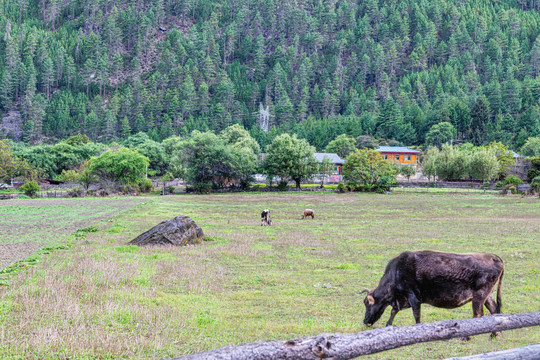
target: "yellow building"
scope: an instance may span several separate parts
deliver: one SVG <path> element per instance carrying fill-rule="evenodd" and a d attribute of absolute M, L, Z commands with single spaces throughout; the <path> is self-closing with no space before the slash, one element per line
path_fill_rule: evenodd
<path fill-rule="evenodd" d="M 410 149 L 406 147 L 388 146 L 380 146 L 376 151 L 380 153 L 383 158 L 393 163 L 417 165 L 418 161 L 418 156 L 421 152 L 416 150 Z"/>

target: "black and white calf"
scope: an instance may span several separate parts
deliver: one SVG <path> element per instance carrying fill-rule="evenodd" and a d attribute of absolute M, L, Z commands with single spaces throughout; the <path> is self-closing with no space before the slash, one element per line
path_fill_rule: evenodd
<path fill-rule="evenodd" d="M 266 209 L 262 211 L 261 216 L 261 226 L 265 226 L 268 225 L 268 226 L 272 225 L 272 222 L 270 216 L 270 211 L 267 209 Z"/>

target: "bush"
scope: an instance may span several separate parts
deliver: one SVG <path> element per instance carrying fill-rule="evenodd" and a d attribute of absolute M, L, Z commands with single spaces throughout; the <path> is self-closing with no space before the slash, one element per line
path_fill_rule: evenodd
<path fill-rule="evenodd" d="M 531 192 L 534 191 L 539 194 L 539 198 L 540 196 L 540 176 L 533 178 L 530 184 L 530 190 Z"/>
<path fill-rule="evenodd" d="M 143 193 L 149 193 L 151 190 L 152 192 L 153 186 L 152 181 L 149 179 L 145 179 L 140 185 L 139 187 Z"/>
<path fill-rule="evenodd" d="M 503 182 L 499 181 L 495 184 L 495 188 L 497 189 L 501 189 L 504 185 Z"/>
<path fill-rule="evenodd" d="M 79 197 L 83 196 L 83 188 L 80 186 L 67 190 L 70 197 Z"/>
<path fill-rule="evenodd" d="M 138 185 L 124 185 L 122 188 L 122 193 L 125 195 L 129 195 L 134 194 L 139 195 L 140 191 L 140 189 Z"/>
<path fill-rule="evenodd" d="M 175 187 L 171 185 L 172 186 L 168 186 L 167 189 L 169 193 L 169 194 L 173 194 L 175 190 Z"/>
<path fill-rule="evenodd" d="M 517 193 L 517 189 L 516 185 L 510 184 L 506 185 L 505 185 L 502 191 L 502 194 L 505 195 L 510 191 L 510 193 L 515 194 Z"/>
<path fill-rule="evenodd" d="M 31 181 L 27 182 L 20 188 L 25 194 L 26 195 L 33 198 L 34 197 L 35 197 L 37 193 L 41 190 L 40 186 L 34 181 Z"/>
<path fill-rule="evenodd" d="M 530 184 L 531 183 L 533 179 L 539 176 L 540 176 L 540 170 L 532 168 L 533 169 L 529 169 L 527 173 L 527 180 Z"/>
<path fill-rule="evenodd" d="M 211 192 L 212 186 L 211 184 L 202 182 L 198 182 L 194 184 L 193 189 L 195 192 L 203 194 L 207 194 Z M 187 188 L 186 191 L 187 193 Z"/>
<path fill-rule="evenodd" d="M 512 175 L 508 175 L 510 176 L 507 176 L 504 182 L 505 185 L 510 185 L 508 184 L 514 185 L 518 185 L 523 184 L 523 182 L 519 177 Z"/>
<path fill-rule="evenodd" d="M 79 181 L 80 175 L 77 171 L 73 170 L 63 170 L 59 178 L 60 178 L 61 181 L 67 182 L 71 182 L 75 183 Z"/>
<path fill-rule="evenodd" d="M 482 186 L 484 190 L 485 189 L 489 189 L 491 185 L 490 182 L 486 181 L 487 182 L 484 182 Z"/>
<path fill-rule="evenodd" d="M 287 181 L 280 181 L 277 186 L 278 191 L 287 191 Z"/>

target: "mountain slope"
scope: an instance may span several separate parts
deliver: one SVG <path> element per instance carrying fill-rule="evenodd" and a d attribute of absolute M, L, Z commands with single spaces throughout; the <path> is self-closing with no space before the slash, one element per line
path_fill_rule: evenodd
<path fill-rule="evenodd" d="M 219 130 L 235 122 L 243 124 L 264 144 L 267 135 L 258 130 L 257 113 L 261 103 L 270 107 L 271 124 L 277 127 L 270 136 L 283 131 L 296 132 L 320 149 L 337 135 L 344 132 L 354 135 L 370 134 L 408 144 L 422 144 L 428 131 L 439 122 L 450 122 L 456 130 L 457 138 L 481 144 L 495 139 L 518 148 L 528 137 L 540 134 L 538 103 L 540 96 L 540 4 L 526 1 L 390 1 L 342 1 L 192 0 L 115 0 L 0 0 L 0 7 L 0 106 L 3 112 L 16 111 L 20 114 L 23 140 L 34 142 L 46 137 L 61 138 L 80 132 L 104 141 L 139 131 L 148 132 L 155 140 L 197 129 Z M 487 103 L 489 116 L 479 116 L 474 108 Z"/>

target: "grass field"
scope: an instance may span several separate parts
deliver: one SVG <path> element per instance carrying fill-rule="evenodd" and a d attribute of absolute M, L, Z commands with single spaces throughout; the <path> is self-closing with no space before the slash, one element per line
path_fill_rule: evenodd
<path fill-rule="evenodd" d="M 0 269 L 14 262 L 25 258 L 34 253 L 37 249 L 55 244 L 79 228 L 85 227 L 103 219 L 106 219 L 145 200 L 138 198 L 121 198 L 119 199 L 51 199 L 29 200 L 9 200 L 0 202 Z"/>
<path fill-rule="evenodd" d="M 360 194 L 305 194 L 299 193 L 148 197 L 140 204 L 106 222 L 97 223 L 100 231 L 90 234 L 76 246 L 47 255 L 38 265 L 16 275 L 8 286 L 0 287 L 0 359 L 141 359 L 171 357 L 238 343 L 262 340 L 293 338 L 327 332 L 354 332 L 366 330 L 362 322 L 364 313 L 363 298 L 355 294 L 362 288 L 376 286 L 389 259 L 404 250 L 423 249 L 460 252 L 493 252 L 502 257 L 506 266 L 503 284 L 503 312 L 513 313 L 540 310 L 540 203 L 538 199 L 474 194 L 459 195 L 446 193 L 435 194 L 396 192 L 387 195 Z M 540 342 L 540 333 L 536 327 L 506 332 L 491 342 L 488 334 L 477 336 L 467 343 L 456 340 L 415 345 L 366 357 L 372 359 L 443 358 L 492 351 Z M 209 239 L 200 245 L 180 248 L 140 248 L 124 245 L 131 239 L 161 221 L 179 214 L 188 215 L 202 226 Z M 446 310 L 423 305 L 423 322 L 472 317 L 472 307 L 468 304 L 458 309 Z M 397 315 L 394 326 L 414 324 L 410 308 Z M 260 227 L 260 211 L 267 208 L 271 209 L 274 226 Z M 315 209 L 316 220 L 299 220 L 305 207 Z M 383 327 L 388 311 L 374 327 Z"/>

